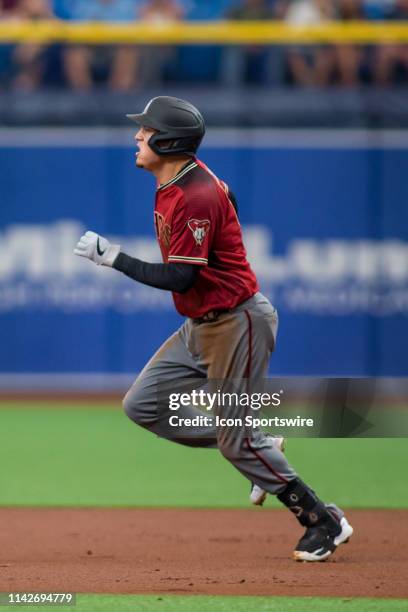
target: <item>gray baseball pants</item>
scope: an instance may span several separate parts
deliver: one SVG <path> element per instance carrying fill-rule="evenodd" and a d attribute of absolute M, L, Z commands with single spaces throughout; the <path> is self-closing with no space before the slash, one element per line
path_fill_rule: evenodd
<path fill-rule="evenodd" d="M 217 389 L 224 390 L 228 380 L 239 380 L 249 391 L 253 382 L 265 378 L 270 357 L 275 345 L 278 323 L 277 312 L 260 292 L 234 309 L 220 315 L 215 321 L 199 323 L 192 319 L 187 319 L 178 331 L 168 338 L 146 365 L 124 398 L 124 410 L 131 420 L 161 437 L 186 445 L 198 447 L 216 448 L 248 479 L 270 493 L 278 495 L 297 475 L 273 440 L 258 429 L 216 425 L 216 415 L 235 418 L 245 411 L 241 406 L 216 406 L 208 425 L 174 431 L 168 419 L 176 413 L 170 410 L 168 403 L 157 402 L 161 386 L 176 389 L 177 383 L 194 379 L 206 379 L 217 382 Z M 176 411 L 179 418 L 193 418 L 203 414 L 202 410 L 193 406 L 182 406 Z"/>

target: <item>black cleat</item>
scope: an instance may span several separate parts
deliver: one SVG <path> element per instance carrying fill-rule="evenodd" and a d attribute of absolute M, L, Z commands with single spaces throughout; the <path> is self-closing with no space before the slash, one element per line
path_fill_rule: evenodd
<path fill-rule="evenodd" d="M 339 522 L 337 533 L 330 532 L 326 525 L 318 526 L 308 527 L 299 542 L 293 554 L 295 561 L 304 561 L 308 562 L 319 561 L 325 561 L 336 549 L 338 545 L 347 542 L 353 533 L 353 529 L 344 515 Z"/>

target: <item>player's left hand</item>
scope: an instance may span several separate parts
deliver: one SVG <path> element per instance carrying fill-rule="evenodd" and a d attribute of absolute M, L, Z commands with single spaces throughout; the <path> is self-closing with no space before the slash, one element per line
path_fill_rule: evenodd
<path fill-rule="evenodd" d="M 113 245 L 105 238 L 92 231 L 87 231 L 80 239 L 74 250 L 74 254 L 84 257 L 89 259 L 98 265 L 102 265 L 112 267 L 114 262 L 120 251 L 120 245 Z"/>

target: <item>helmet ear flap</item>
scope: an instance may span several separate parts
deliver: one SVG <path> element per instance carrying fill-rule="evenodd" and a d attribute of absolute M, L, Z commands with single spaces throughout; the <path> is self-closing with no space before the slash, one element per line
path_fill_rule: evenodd
<path fill-rule="evenodd" d="M 158 150 L 157 151 L 156 141 L 156 137 L 155 139 L 156 133 L 153 133 L 150 137 L 147 143 L 150 148 L 157 154 L 160 154 Z"/>
<path fill-rule="evenodd" d="M 178 155 L 183 154 L 189 156 L 194 156 L 203 137 L 198 138 L 189 136 L 169 138 L 169 135 L 165 133 L 155 132 L 149 139 L 148 144 L 153 151 L 158 155 L 162 156 L 171 155 Z"/>
<path fill-rule="evenodd" d="M 169 153 L 173 150 L 178 148 L 180 144 L 180 139 L 178 138 L 165 138 L 164 134 L 162 138 L 157 138 L 155 144 L 155 146 L 160 153 L 169 151 Z"/>
<path fill-rule="evenodd" d="M 170 153 L 173 145 L 174 139 L 166 138 L 158 132 L 152 134 L 148 141 L 148 144 L 153 151 L 158 155 L 162 155 Z"/>

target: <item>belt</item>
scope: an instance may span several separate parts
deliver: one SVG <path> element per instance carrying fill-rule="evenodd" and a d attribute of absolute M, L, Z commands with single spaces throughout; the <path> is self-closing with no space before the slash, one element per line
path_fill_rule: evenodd
<path fill-rule="evenodd" d="M 231 309 L 222 309 L 218 310 L 213 310 L 206 313 L 201 317 L 195 318 L 193 319 L 194 323 L 201 324 L 203 323 L 214 322 L 218 319 L 220 315 L 231 311 Z"/>
<path fill-rule="evenodd" d="M 240 310 L 248 304 L 249 305 L 254 296 L 245 299 L 241 302 L 232 308 L 221 309 L 217 310 L 213 310 L 206 313 L 201 317 L 191 319 L 196 323 L 199 324 L 203 323 L 214 322 L 218 319 L 220 315 L 230 312 L 236 311 L 239 307 Z"/>

